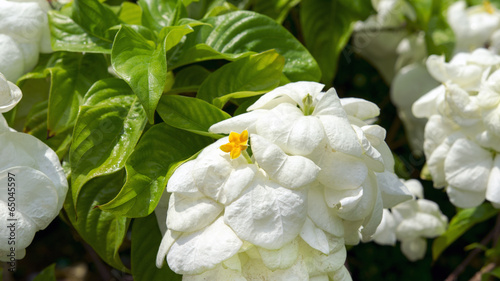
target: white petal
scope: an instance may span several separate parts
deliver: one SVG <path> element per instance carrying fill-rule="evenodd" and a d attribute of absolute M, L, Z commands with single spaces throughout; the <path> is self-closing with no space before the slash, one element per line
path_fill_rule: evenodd
<path fill-rule="evenodd" d="M 362 228 L 360 232 L 362 237 L 361 237 L 363 241 L 369 241 L 372 239 L 372 235 L 376 232 L 377 227 L 380 223 L 382 219 L 383 207 L 382 196 L 381 198 L 380 192 L 377 192 L 377 197 L 375 203 L 375 204 L 371 213 L 370 216 L 366 217 L 363 223 Z"/>
<path fill-rule="evenodd" d="M 451 203 L 456 206 L 462 208 L 471 208 L 479 206 L 485 199 L 485 192 L 483 191 L 476 192 L 472 191 L 459 189 L 452 186 L 447 186 L 446 191 Z"/>
<path fill-rule="evenodd" d="M 307 217 L 306 220 L 301 231 L 300 235 L 303 240 L 310 246 L 326 255 L 328 255 L 330 251 L 327 237 L 324 231 L 314 225 L 314 223 Z"/>
<path fill-rule="evenodd" d="M 256 133 L 255 125 L 258 119 L 262 117 L 263 115 L 267 114 L 267 110 L 257 110 L 252 112 L 241 114 L 225 120 L 219 122 L 213 125 L 208 130 L 213 133 L 221 133 L 228 134 L 233 131 L 239 133 L 247 129 L 249 133 Z"/>
<path fill-rule="evenodd" d="M 67 193 L 68 187 L 67 180 L 56 153 L 41 141 L 30 135 L 22 133 L 12 132 L 7 132 L 0 135 L 0 142 L 2 146 L 0 149 L 0 155 L 3 155 L 0 159 L 0 170 L 3 170 L 9 167 L 16 166 L 26 166 L 31 167 L 45 174 L 53 183 L 58 196 L 58 201 L 56 207 L 57 211 L 61 209 Z"/>
<path fill-rule="evenodd" d="M 498 136 L 500 136 L 500 107 L 498 106 L 497 106 L 491 110 L 483 111 L 483 121 L 487 129 L 491 131 L 493 133 Z"/>
<path fill-rule="evenodd" d="M 319 251 L 312 248 L 305 242 L 300 242 L 300 251 L 307 266 L 310 275 L 318 275 L 323 274 L 337 270 L 343 266 L 345 262 L 346 256 L 346 251 L 344 243 L 339 243 L 339 247 L 331 252 L 328 256 Z M 339 242 L 343 242 L 341 238 Z"/>
<path fill-rule="evenodd" d="M 493 203 L 500 204 L 500 155 L 496 155 L 498 156 L 495 156 L 493 165 L 489 176 L 487 188 L 486 193 L 486 199 Z"/>
<path fill-rule="evenodd" d="M 328 208 L 325 201 L 322 188 L 316 187 L 309 189 L 308 198 L 308 215 L 311 220 L 320 228 L 325 231 L 335 236 L 342 237 L 344 236 L 344 230 L 343 226 L 342 221 L 338 216 L 336 212 L 333 208 Z"/>
<path fill-rule="evenodd" d="M 24 249 L 30 245 L 36 232 L 38 228 L 34 222 L 28 216 L 23 214 L 24 213 L 17 212 L 15 217 L 16 221 L 14 222 L 9 222 L 8 219 L 11 218 L 8 211 L 2 211 L 0 214 L 0 219 L 4 222 L 4 226 L 0 228 L 0 251 L 10 251 L 10 247 L 12 247 L 8 243 L 11 232 L 14 232 L 16 246 L 16 250 L 20 249 Z M 7 202 L 0 201 L 0 210 L 8 210 Z"/>
<path fill-rule="evenodd" d="M 359 119 L 364 120 L 376 117 L 380 114 L 380 110 L 378 106 L 371 102 L 358 98 L 343 98 L 339 100 L 347 114 L 355 117 Z"/>
<path fill-rule="evenodd" d="M 245 265 L 243 269 L 243 273 L 244 277 L 248 280 L 261 280 L 284 281 L 299 281 L 308 280 L 309 277 L 306 265 L 303 260 L 299 258 L 295 264 L 291 267 L 287 269 L 277 270 L 273 271 L 267 268 L 260 259 L 250 259 Z"/>
<path fill-rule="evenodd" d="M 225 268 L 221 265 L 219 265 L 213 269 L 204 272 L 200 274 L 192 275 L 187 274 L 182 277 L 182 281 L 198 281 L 219 280 L 243 281 L 248 281 L 240 272 L 227 268 Z"/>
<path fill-rule="evenodd" d="M 361 187 L 362 191 L 352 197 L 345 197 L 340 200 L 340 207 L 338 213 L 339 217 L 343 218 L 345 220 L 355 221 L 359 220 L 364 219 L 371 213 L 374 207 L 376 201 L 377 193 L 377 189 L 376 182 L 373 181 L 369 175 Z M 327 200 L 328 203 L 328 197 Z"/>
<path fill-rule="evenodd" d="M 350 124 L 346 114 L 334 89 L 332 87 L 328 92 L 324 94 L 314 110 L 313 115 L 318 117 L 323 125 L 327 138 L 331 147 L 336 150 L 342 152 L 356 156 L 361 156 L 362 153 L 360 144 L 355 133 Z"/>
<path fill-rule="evenodd" d="M 383 173 L 377 173 L 377 181 L 378 187 L 381 192 L 383 203 L 383 208 L 392 208 L 398 204 L 403 202 L 412 198 L 411 194 L 407 188 L 399 179 L 394 173 L 385 172 Z"/>
<path fill-rule="evenodd" d="M 46 23 L 46 15 L 37 3 L 23 2 L 18 2 L 2 1 L 0 12 L 0 33 L 8 35 L 15 39 L 18 43 L 38 42 L 41 37 L 42 26 Z"/>
<path fill-rule="evenodd" d="M 290 83 L 283 86 L 279 87 L 268 93 L 264 95 L 260 98 L 252 105 L 247 109 L 250 111 L 257 109 L 269 109 L 274 107 L 282 103 L 290 103 L 298 105 L 302 108 L 302 99 L 308 94 L 314 97 L 318 93 L 323 89 L 324 85 L 319 83 L 313 82 L 296 82 L 294 83 Z"/>
<path fill-rule="evenodd" d="M 287 153 L 298 155 L 308 155 L 317 147 L 324 137 L 324 131 L 320 122 L 313 116 L 304 116 L 301 110 L 294 105 L 288 103 L 284 103 L 277 106 L 269 111 L 256 122 L 256 130 L 258 134 L 281 147 Z"/>
<path fill-rule="evenodd" d="M 198 189 L 195 183 L 192 175 L 195 164 L 196 161 L 192 160 L 182 164 L 182 165 L 178 167 L 169 179 L 167 185 L 166 190 L 171 193 L 177 193 L 189 197 L 202 197 L 204 196 Z"/>
<path fill-rule="evenodd" d="M 387 209 L 383 209 L 383 214 L 382 219 L 374 235 L 372 236 L 374 241 L 378 244 L 383 245 L 390 245 L 394 246 L 396 242 L 396 236 L 395 232 L 396 228 L 396 224 L 393 216 L 391 212 Z"/>
<path fill-rule="evenodd" d="M 432 215 L 425 213 L 419 213 L 414 216 L 408 219 L 403 220 L 396 228 L 396 234 L 399 240 L 414 239 L 418 237 L 422 237 L 433 238 L 438 236 L 445 231 L 446 227 L 440 219 Z"/>
<path fill-rule="evenodd" d="M 440 85 L 427 93 L 417 100 L 412 106 L 412 111 L 415 117 L 422 118 L 428 118 L 433 115 L 438 113 L 437 107 L 439 99 L 444 99 L 445 89 L 444 85 Z"/>
<path fill-rule="evenodd" d="M 222 262 L 230 258 L 237 253 L 243 243 L 233 231 L 223 222 L 223 218 L 221 217 L 211 225 L 199 231 L 192 233 L 186 233 L 178 238 L 171 247 L 167 255 L 167 261 L 170 268 L 175 272 L 179 274 L 198 274 L 215 267 Z"/>
<path fill-rule="evenodd" d="M 375 149 L 365 135 L 362 129 L 356 126 L 353 126 L 359 140 L 360 140 L 362 148 L 364 153 L 363 155 L 363 159 L 366 163 L 370 169 L 376 172 L 384 172 L 385 168 L 384 162 L 381 153 Z"/>
<path fill-rule="evenodd" d="M 341 281 L 352 281 L 352 278 L 349 272 L 345 266 L 342 266 L 341 268 L 335 271 L 328 274 L 328 276 L 332 279 L 330 280 Z"/>
<path fill-rule="evenodd" d="M 419 238 L 415 238 L 417 239 L 407 240 L 403 240 L 401 243 L 401 249 L 404 255 L 411 261 L 416 261 L 422 259 L 425 255 L 425 254 L 427 247 L 427 242 L 425 239 Z"/>
<path fill-rule="evenodd" d="M 211 199 L 206 197 L 198 198 L 185 197 L 180 194 L 173 193 L 170 197 L 169 206 L 166 219 L 168 228 L 174 231 L 185 232 L 191 232 L 199 230 L 212 223 L 223 210 L 223 206 Z"/>
<path fill-rule="evenodd" d="M 251 141 L 252 151 L 257 163 L 263 169 L 273 178 L 285 187 L 295 189 L 308 184 L 315 180 L 320 170 L 320 168 L 310 160 L 301 156 L 288 156 L 276 145 L 256 134 L 251 135 Z"/>
<path fill-rule="evenodd" d="M 263 262 L 268 269 L 272 270 L 283 269 L 287 269 L 293 266 L 298 258 L 299 252 L 299 245 L 296 239 L 286 244 L 279 249 L 275 250 L 270 250 L 258 247 L 259 252 Z"/>
<path fill-rule="evenodd" d="M 424 198 L 423 187 L 420 181 L 415 179 L 410 179 L 405 181 L 404 180 L 404 185 L 407 187 L 411 194 L 417 198 L 421 199 Z"/>
<path fill-rule="evenodd" d="M 162 240 L 159 247 L 156 259 L 156 266 L 161 269 L 165 261 L 166 256 L 171 247 L 175 241 L 180 235 L 182 233 L 178 232 L 172 231 L 168 229 L 163 236 Z"/>
<path fill-rule="evenodd" d="M 23 54 L 21 50 L 15 41 L 11 37 L 4 34 L 0 34 L 0 71 L 7 79 L 7 80 L 16 82 L 20 76 L 24 74 L 24 59 Z"/>
<path fill-rule="evenodd" d="M 20 89 L 14 84 L 9 81 L 7 81 L 4 75 L 0 73 L 0 113 L 7 112 L 11 110 L 20 101 L 22 97 L 22 93 Z"/>
<path fill-rule="evenodd" d="M 318 164 L 321 169 L 318 175 L 318 180 L 328 188 L 340 190 L 347 189 L 354 189 L 359 187 L 365 180 L 368 174 L 368 169 L 364 162 L 360 158 L 339 152 L 326 152 Z"/>
<path fill-rule="evenodd" d="M 454 142 L 445 160 L 444 164 L 446 180 L 450 186 L 464 190 L 474 191 L 476 192 L 485 190 L 492 165 L 492 154 L 482 148 L 475 143 L 464 138 L 461 138 Z"/>
<path fill-rule="evenodd" d="M 33 222 L 36 227 L 36 230 L 45 229 L 61 210 L 56 207 L 59 199 L 53 182 L 43 173 L 30 167 L 22 166 L 18 166 L 0 171 L 0 180 L 3 184 L 0 187 L 0 200 L 6 203 L 11 202 L 9 192 L 9 184 L 13 182 L 14 192 L 13 197 L 15 201 L 15 210 Z M 4 212 L 9 211 L 6 208 Z M 13 179 L 9 181 L 9 177 Z M 12 174 L 15 176 L 8 176 Z"/>
<path fill-rule="evenodd" d="M 276 249 L 280 248 L 285 244 L 293 240 L 299 234 L 306 217 L 306 192 L 287 189 L 271 181 L 266 180 L 259 176 L 243 193 L 242 196 L 226 207 L 224 217 L 227 224 L 237 233 L 239 237 L 256 245 L 268 249 Z"/>
<path fill-rule="evenodd" d="M 455 84 L 451 84 L 447 85 L 446 98 L 446 102 L 448 107 L 450 111 L 449 115 L 457 124 L 465 126 L 470 126 L 474 124 L 478 121 L 481 116 L 479 107 L 476 101 L 475 97 L 469 96 L 468 92 L 464 90 Z"/>

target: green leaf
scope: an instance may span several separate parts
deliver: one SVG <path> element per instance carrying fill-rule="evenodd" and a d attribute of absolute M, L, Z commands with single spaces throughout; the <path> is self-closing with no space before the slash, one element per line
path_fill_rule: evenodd
<path fill-rule="evenodd" d="M 107 203 L 100 206 L 101 209 L 129 217 L 143 217 L 148 215 L 153 212 L 161 197 L 167 183 L 169 170 L 176 166 L 175 164 L 188 158 L 211 143 L 210 139 L 171 127 L 164 123 L 161 123 L 152 127 L 146 132 L 128 160 L 126 165 L 127 175 L 127 180 L 121 191 L 114 199 Z"/>
<path fill-rule="evenodd" d="M 425 30 L 429 22 L 430 18 L 432 14 L 433 0 L 408 0 L 408 2 L 415 12 L 416 13 L 416 17 L 417 23 L 421 28 Z"/>
<path fill-rule="evenodd" d="M 72 127 L 60 132 L 56 135 L 52 137 L 48 138 L 47 135 L 48 130 L 47 127 L 47 123 L 48 101 L 46 100 L 41 102 L 34 105 L 26 118 L 26 122 L 24 128 L 24 132 L 36 137 L 46 144 L 55 151 L 59 158 L 60 159 L 64 159 L 63 158 L 69 150 L 72 138 Z"/>
<path fill-rule="evenodd" d="M 120 9 L 119 18 L 122 21 L 127 24 L 140 25 L 141 25 L 142 19 L 142 9 L 137 4 L 129 2 L 123 2 Z"/>
<path fill-rule="evenodd" d="M 196 62 L 214 59 L 234 60 L 252 54 L 274 49 L 286 59 L 283 72 L 292 81 L 318 81 L 321 75 L 318 65 L 306 48 L 291 34 L 283 27 L 270 18 L 251 11 L 237 11 L 222 15 L 204 19 L 200 22 L 211 24 L 196 27 L 194 32 L 186 36 L 185 42 L 174 49 L 169 54 L 169 65 L 173 68 Z"/>
<path fill-rule="evenodd" d="M 179 19 L 181 13 L 185 17 L 188 15 L 181 1 L 175 0 L 139 0 L 138 3 L 142 9 L 142 24 L 147 27 L 154 30 L 159 31 L 163 28 L 166 27 L 175 25 Z"/>
<path fill-rule="evenodd" d="M 282 23 L 285 18 L 290 10 L 301 2 L 301 0 L 255 0 L 253 8 L 254 11 L 265 15 L 276 20 L 277 23 Z"/>
<path fill-rule="evenodd" d="M 458 238 L 469 229 L 476 224 L 486 220 L 492 217 L 497 214 L 500 210 L 496 209 L 489 203 L 484 203 L 479 206 L 474 208 L 464 209 L 458 212 L 452 219 L 445 233 L 444 233 L 436 239 L 434 241 L 432 248 L 433 259 L 436 260 L 445 249 L 450 245 Z"/>
<path fill-rule="evenodd" d="M 158 113 L 165 122 L 171 126 L 197 134 L 218 138 L 220 138 L 220 135 L 214 134 L 208 132 L 209 127 L 214 124 L 223 120 L 230 118 L 231 116 L 218 108 L 200 99 L 180 96 L 164 96 L 160 101 L 158 108 Z"/>
<path fill-rule="evenodd" d="M 481 281 L 486 281 L 491 280 L 491 277 L 497 277 L 495 278 L 500 279 L 500 267 L 497 267 L 492 270 L 488 272 L 482 274 L 481 277 Z"/>
<path fill-rule="evenodd" d="M 321 81 L 330 86 L 337 71 L 339 57 L 341 52 L 348 42 L 352 32 L 354 23 L 359 20 L 363 20 L 373 12 L 370 0 L 357 0 L 353 1 L 341 0 L 302 0 L 301 7 L 300 20 L 306 45 L 320 66 L 322 74 Z"/>
<path fill-rule="evenodd" d="M 93 84 L 98 80 L 104 78 L 109 77 L 106 60 L 101 54 L 63 53 L 52 68 L 49 69 L 51 76 L 51 84 L 49 96 L 48 113 L 48 135 L 53 136 L 73 125 L 75 120 L 84 95 Z"/>
<path fill-rule="evenodd" d="M 135 281 L 162 281 L 166 280 L 173 281 L 182 281 L 182 276 L 175 273 L 165 265 L 160 270 L 156 266 L 156 256 L 162 237 L 155 215 L 152 214 L 147 217 L 134 220 L 132 227 L 132 242 L 131 257 L 133 266 L 132 269 L 132 274 Z"/>
<path fill-rule="evenodd" d="M 168 90 L 168 94 L 174 94 L 190 92 L 197 92 L 200 86 L 203 82 L 211 73 L 211 72 L 201 66 L 197 65 L 192 65 L 184 68 L 175 74 L 175 79 L 172 88 Z"/>
<path fill-rule="evenodd" d="M 85 30 L 88 34 L 107 41 L 112 41 L 115 33 L 109 30 L 110 28 L 121 23 L 117 15 L 109 8 L 97 0 L 73 0 L 73 12 L 71 17 L 81 28 Z"/>
<path fill-rule="evenodd" d="M 54 10 L 50 10 L 48 13 L 49 24 L 51 33 L 51 44 L 54 51 L 86 52 L 97 53 L 111 53 L 112 40 L 106 40 L 89 35 L 83 28 L 76 23 L 68 16 Z"/>
<path fill-rule="evenodd" d="M 112 173 L 121 169 L 132 152 L 138 140 L 147 121 L 146 115 L 137 98 L 125 82 L 115 78 L 97 81 L 89 90 L 85 97 L 84 105 L 80 107 L 80 111 L 74 128 L 73 137 L 70 153 L 72 193 L 72 198 L 78 207 L 77 197 L 82 187 L 86 182 L 95 177 Z"/>
<path fill-rule="evenodd" d="M 145 33 L 137 31 L 131 27 L 123 25 L 118 32 L 115 38 L 112 51 L 111 58 L 112 65 L 118 75 L 120 75 L 130 86 L 137 95 L 143 106 L 151 123 L 154 121 L 154 113 L 165 86 L 167 72 L 166 51 L 171 48 L 181 40 L 184 35 L 193 30 L 188 26 L 164 28 L 160 34 L 158 42 L 153 41 L 153 38 L 144 38 Z"/>
<path fill-rule="evenodd" d="M 33 280 L 34 281 L 56 281 L 55 272 L 55 263 L 50 265 L 41 271 Z"/>
<path fill-rule="evenodd" d="M 69 193 L 63 205 L 68 219 L 78 233 L 97 253 L 104 261 L 115 268 L 125 272 L 129 272 L 120 259 L 119 252 L 120 247 L 126 235 L 129 223 L 129 219 L 122 216 L 117 216 L 111 213 L 103 211 L 96 207 L 100 204 L 107 202 L 117 194 L 123 184 L 124 178 L 124 172 L 120 171 L 109 175 L 95 178 L 86 183 L 78 197 L 78 206 L 75 206 L 74 201 Z"/>
<path fill-rule="evenodd" d="M 452 29 L 448 24 L 446 19 L 442 13 L 438 13 L 431 16 L 429 21 L 428 28 L 425 33 L 426 44 L 427 50 L 429 55 L 434 54 L 441 55 L 445 55 L 447 59 L 451 58 L 455 44 L 455 35 Z"/>
<path fill-rule="evenodd" d="M 269 91 L 278 86 L 285 62 L 284 58 L 273 50 L 258 54 L 252 55 L 227 64 L 220 68 L 209 76 L 200 87 L 198 92 L 197 97 L 213 104 L 221 109 L 230 98 L 237 98 L 255 96 Z"/>

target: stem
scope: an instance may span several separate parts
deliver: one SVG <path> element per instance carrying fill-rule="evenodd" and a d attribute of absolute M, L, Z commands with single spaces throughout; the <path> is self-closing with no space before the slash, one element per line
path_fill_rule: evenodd
<path fill-rule="evenodd" d="M 83 242 L 84 247 L 85 249 L 89 254 L 99 273 L 102 279 L 103 280 L 108 281 L 106 280 L 111 280 L 112 276 L 110 272 L 106 266 L 97 254 L 87 243 Z"/>
<path fill-rule="evenodd" d="M 444 280 L 446 281 L 456 281 L 458 277 L 465 269 L 469 264 L 482 250 L 478 248 L 474 249 L 470 253 L 462 263 Z M 498 243 L 498 239 L 500 232 L 500 213 L 497 217 L 495 225 L 492 231 L 489 232 L 487 236 L 482 239 L 480 243 L 481 245 L 485 246 L 491 241 L 495 238 L 494 246 Z"/>
<path fill-rule="evenodd" d="M 248 164 L 253 164 L 253 162 L 248 153 L 245 149 L 242 153 L 242 154 L 247 161 Z"/>

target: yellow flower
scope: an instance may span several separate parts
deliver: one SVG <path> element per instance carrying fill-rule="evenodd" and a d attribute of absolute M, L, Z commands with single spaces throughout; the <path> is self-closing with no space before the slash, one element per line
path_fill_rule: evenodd
<path fill-rule="evenodd" d="M 234 159 L 238 158 L 241 154 L 241 152 L 247 149 L 248 145 L 247 146 L 248 140 L 248 132 L 249 131 L 245 130 L 240 134 L 235 132 L 231 132 L 229 136 L 229 143 L 220 146 L 220 149 L 225 152 L 230 152 L 230 159 Z"/>

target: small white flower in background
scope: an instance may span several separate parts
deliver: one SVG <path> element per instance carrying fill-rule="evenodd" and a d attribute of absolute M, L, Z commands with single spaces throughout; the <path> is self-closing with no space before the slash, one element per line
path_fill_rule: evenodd
<path fill-rule="evenodd" d="M 416 101 L 413 106 L 413 112 L 415 116 L 429 118 L 425 131 L 424 151 L 426 155 L 428 168 L 436 188 L 445 187 L 451 202 L 458 207 L 465 208 L 478 206 L 486 199 L 493 203 L 496 208 L 500 207 L 500 159 L 497 154 L 500 150 L 500 125 L 498 97 L 500 93 L 498 86 L 500 74 L 500 57 L 485 49 L 478 49 L 471 53 L 459 53 L 448 63 L 444 62 L 444 58 L 436 56 L 430 56 L 427 63 L 434 78 L 443 83 Z"/>
<path fill-rule="evenodd" d="M 395 206 L 390 210 L 384 209 L 382 221 L 377 230 L 373 236 L 373 240 L 378 244 L 383 245 L 395 245 L 397 239 L 401 242 L 401 249 L 404 255 L 411 261 L 415 261 L 424 258 L 427 247 L 427 242 L 425 238 L 434 238 L 442 234 L 446 230 L 448 221 L 447 217 L 442 214 L 437 204 L 429 200 L 423 199 L 423 187 L 419 181 L 412 179 L 404 182 L 414 196 L 414 200 L 406 201 Z"/>
<path fill-rule="evenodd" d="M 5 76 L 9 80 L 14 82 L 25 73 L 31 70 L 38 62 L 39 52 L 48 53 L 52 52 L 50 41 L 50 33 L 47 16 L 49 5 L 46 0 L 34 0 L 28 1 L 24 0 L 0 0 L 0 70 Z"/>
<path fill-rule="evenodd" d="M 466 1 L 459 1 L 449 6 L 447 13 L 447 21 L 454 32 L 456 41 L 454 53 L 474 51 L 474 49 L 484 47 L 490 44 L 494 33 L 500 29 L 500 12 L 488 1 L 483 1 L 484 4 L 467 7 Z"/>
<path fill-rule="evenodd" d="M 10 261 L 11 247 L 15 247 L 15 258 L 20 259 L 24 257 L 26 248 L 31 242 L 36 232 L 47 227 L 50 222 L 57 216 L 62 207 L 68 188 L 68 184 L 56 153 L 35 137 L 23 133 L 19 133 L 8 127 L 7 123 L 1 114 L 13 108 L 19 101 L 22 95 L 20 89 L 12 83 L 7 81 L 0 72 L 0 155 L 3 155 L 0 159 L 0 220 L 14 223 L 15 227 L 11 229 L 4 227 L 0 229 L 0 261 Z M 14 232 L 15 245 L 8 242 L 12 232 Z M 14 211 L 8 209 L 14 207 Z"/>
<path fill-rule="evenodd" d="M 395 66 L 397 59 L 397 47 L 402 39 L 409 35 L 405 27 L 406 18 L 415 18 L 415 13 L 409 4 L 404 1 L 398 0 L 372 0 L 372 5 L 378 13 L 369 17 L 364 21 L 357 22 L 354 27 L 353 40 L 354 51 L 370 62 L 380 73 L 384 80 L 388 83 L 392 80 L 397 70 Z"/>
<path fill-rule="evenodd" d="M 264 95 L 249 108 L 250 112 L 225 120 L 212 126 L 210 132 L 229 134 L 203 150 L 196 159 L 186 162 L 177 169 L 168 182 L 167 191 L 171 193 L 165 218 L 164 202 L 156 211 L 167 227 L 157 257 L 157 266 L 161 266 L 166 258 L 170 268 L 188 280 L 221 279 L 234 280 L 299 280 L 337 278 L 334 280 L 350 280 L 350 275 L 343 265 L 346 257 L 345 244 L 357 244 L 360 238 L 370 239 L 382 217 L 382 209 L 391 207 L 412 197 L 393 173 L 394 159 L 384 140 L 386 131 L 379 126 L 366 123 L 380 114 L 377 106 L 364 100 L 352 98 L 340 100 L 333 88 L 326 92 L 321 92 L 323 85 L 315 82 L 296 82 L 278 88 Z M 252 152 L 252 157 L 246 152 L 248 146 Z"/>

